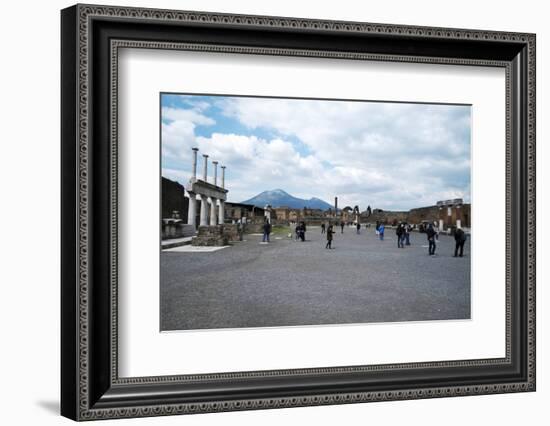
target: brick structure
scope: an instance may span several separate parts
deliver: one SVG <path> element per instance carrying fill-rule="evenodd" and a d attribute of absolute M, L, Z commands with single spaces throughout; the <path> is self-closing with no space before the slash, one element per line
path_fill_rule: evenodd
<path fill-rule="evenodd" d="M 223 225 L 223 232 L 226 237 L 227 237 L 228 241 L 242 241 L 243 239 L 244 226 L 239 224 L 227 224 Z"/>
<path fill-rule="evenodd" d="M 379 209 L 374 209 L 368 220 L 369 223 L 374 223 L 378 222 L 382 223 L 386 225 L 394 225 L 400 222 L 408 221 L 409 211 L 387 211 Z M 408 223 L 414 223 L 413 221 Z"/>
<path fill-rule="evenodd" d="M 276 219 L 279 221 L 289 221 L 290 219 L 290 211 L 289 207 L 284 206 L 280 207 L 274 208 L 275 216 L 276 214 Z"/>
<path fill-rule="evenodd" d="M 417 208 L 409 210 L 407 221 L 412 224 L 419 224 L 423 222 L 429 222 L 433 223 L 437 221 L 439 216 L 439 208 L 436 206 L 430 206 L 428 207 Z"/>
<path fill-rule="evenodd" d="M 213 226 L 199 226 L 197 235 L 192 241 L 192 246 L 224 246 L 228 245 L 228 237 L 224 229 L 224 225 L 217 225 Z"/>
<path fill-rule="evenodd" d="M 462 199 L 452 199 L 454 200 L 437 201 L 438 214 L 438 223 L 440 229 L 446 229 L 456 227 L 470 227 L 471 211 L 470 213 L 471 204 L 464 204 Z"/>
<path fill-rule="evenodd" d="M 463 203 L 461 199 L 453 199 L 455 200 L 439 201 L 436 205 L 412 209 L 408 211 L 387 211 L 379 209 L 374 209 L 366 222 L 373 223 L 379 222 L 388 225 L 394 225 L 400 222 L 406 222 L 412 225 L 418 225 L 428 222 L 437 225 L 441 231 L 452 229 L 458 226 L 464 228 L 469 228 L 471 217 L 470 213 L 471 205 Z"/>
<path fill-rule="evenodd" d="M 238 203 L 230 202 L 225 202 L 225 221 L 232 223 L 247 223 L 256 221 L 258 218 L 263 224 L 265 213 L 264 209 L 251 204 Z"/>

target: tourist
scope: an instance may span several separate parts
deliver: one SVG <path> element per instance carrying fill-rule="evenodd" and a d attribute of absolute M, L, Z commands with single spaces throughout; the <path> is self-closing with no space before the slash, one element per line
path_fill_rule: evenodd
<path fill-rule="evenodd" d="M 333 226 L 331 225 L 329 225 L 326 234 L 327 234 L 326 239 L 327 237 L 327 242 L 325 247 L 326 249 L 330 249 L 332 248 L 331 246 L 333 239 L 333 233 L 334 235 Z"/>
<path fill-rule="evenodd" d="M 462 228 L 457 228 L 454 235 L 455 241 L 455 248 L 454 257 L 457 257 L 458 253 L 459 252 L 460 252 L 459 256 L 463 258 L 463 252 L 464 246 L 466 239 L 466 235 Z"/>
<path fill-rule="evenodd" d="M 430 257 L 435 255 L 436 245 L 436 236 L 437 234 L 435 229 L 434 228 L 433 224 L 430 223 L 426 231 L 427 237 L 429 244 L 429 253 Z"/>
<path fill-rule="evenodd" d="M 404 238 L 404 227 L 402 223 L 401 223 L 397 225 L 396 232 L 398 248 L 404 248 L 403 242 Z"/>
<path fill-rule="evenodd" d="M 321 232 L 323 235 L 326 231 L 325 223 L 322 223 L 321 226 Z"/>
<path fill-rule="evenodd" d="M 341 228 L 341 232 L 343 235 L 344 229 L 345 224 L 343 220 L 340 224 Z"/>
<path fill-rule="evenodd" d="M 384 240 L 384 235 L 385 227 L 383 223 L 381 223 L 378 228 L 379 238 L 381 241 Z"/>
<path fill-rule="evenodd" d="M 357 221 L 356 228 L 356 233 L 359 234 L 360 234 L 361 224 L 358 222 Z"/>
<path fill-rule="evenodd" d="M 270 242 L 269 238 L 271 231 L 271 223 L 270 225 L 269 221 L 265 221 L 263 228 L 263 238 L 262 242 L 266 242 L 268 243 Z"/>
<path fill-rule="evenodd" d="M 412 230 L 412 228 L 410 224 L 405 224 L 405 232 L 404 236 L 405 240 L 405 245 L 410 246 L 410 234 Z"/>

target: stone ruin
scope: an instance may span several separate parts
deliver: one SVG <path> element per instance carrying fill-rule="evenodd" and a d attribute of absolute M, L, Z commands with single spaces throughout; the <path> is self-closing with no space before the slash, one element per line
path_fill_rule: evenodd
<path fill-rule="evenodd" d="M 218 162 L 213 160 L 214 170 L 213 182 L 208 182 L 208 155 L 203 154 L 204 161 L 203 166 L 203 179 L 197 179 L 197 156 L 198 148 L 192 148 L 193 152 L 193 162 L 192 175 L 187 186 L 186 192 L 189 202 L 187 225 L 195 230 L 197 226 L 196 221 L 197 202 L 200 200 L 200 216 L 197 236 L 192 241 L 192 245 L 199 246 L 220 246 L 227 245 L 228 237 L 224 231 L 224 227 L 225 203 L 228 191 L 225 187 L 225 166 L 221 166 L 222 171 L 221 182 L 221 186 L 218 186 L 217 170 Z"/>

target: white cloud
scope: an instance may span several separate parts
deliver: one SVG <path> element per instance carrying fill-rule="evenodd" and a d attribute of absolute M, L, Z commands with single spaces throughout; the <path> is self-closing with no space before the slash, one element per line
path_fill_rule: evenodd
<path fill-rule="evenodd" d="M 400 209 L 429 205 L 440 199 L 461 197 L 469 201 L 470 139 L 470 108 L 458 106 L 355 102 L 332 102 L 255 98 L 213 98 L 216 105 L 227 118 L 237 120 L 247 131 L 240 134 L 224 131 L 224 127 L 203 99 L 194 103 L 187 97 L 184 102 L 193 106 L 189 109 L 163 108 L 163 119 L 169 120 L 162 128 L 163 160 L 178 159 L 179 163 L 171 169 L 189 170 L 191 161 L 191 146 L 198 146 L 201 152 L 227 165 L 226 186 L 230 189 L 229 198 L 234 201 L 241 201 L 267 189 L 281 188 L 298 197 L 318 197 L 330 202 L 337 195 L 343 204 Z M 196 126 L 211 126 L 214 131 L 209 137 L 196 136 Z M 274 135 L 266 138 L 265 133 Z"/>

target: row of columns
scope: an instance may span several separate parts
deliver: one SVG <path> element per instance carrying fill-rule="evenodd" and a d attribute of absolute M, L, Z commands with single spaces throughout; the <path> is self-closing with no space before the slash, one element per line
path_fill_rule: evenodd
<path fill-rule="evenodd" d="M 224 223 L 225 207 L 225 201 L 223 200 L 192 193 L 188 192 L 187 194 L 189 198 L 188 217 L 187 223 L 190 225 L 196 226 L 197 200 L 201 200 L 200 207 L 200 226 L 213 226 Z"/>
<path fill-rule="evenodd" d="M 225 205 L 225 201 L 221 199 L 217 199 L 213 197 L 209 197 L 189 191 L 185 191 L 189 199 L 188 218 L 188 224 L 196 227 L 197 204 L 197 200 L 201 200 L 200 209 L 200 226 L 213 226 L 224 223 Z M 192 148 L 193 153 L 192 174 L 192 178 L 190 182 L 195 182 L 197 173 L 197 158 L 198 148 Z M 203 181 L 207 182 L 208 159 L 209 155 L 203 154 Z M 217 186 L 217 171 L 218 161 L 213 161 L 214 169 L 214 186 Z M 221 188 L 225 189 L 225 166 L 221 166 L 222 171 L 221 178 Z"/>
<path fill-rule="evenodd" d="M 196 179 L 197 169 L 197 156 L 198 148 L 192 148 L 193 154 L 192 177 L 193 181 Z M 203 153 L 203 181 L 207 182 L 208 159 L 209 155 Z M 217 171 L 218 161 L 213 161 L 212 163 L 214 166 L 214 185 L 217 186 Z M 224 188 L 225 180 L 225 172 L 226 166 L 221 166 L 222 171 L 221 182 L 221 188 Z"/>

